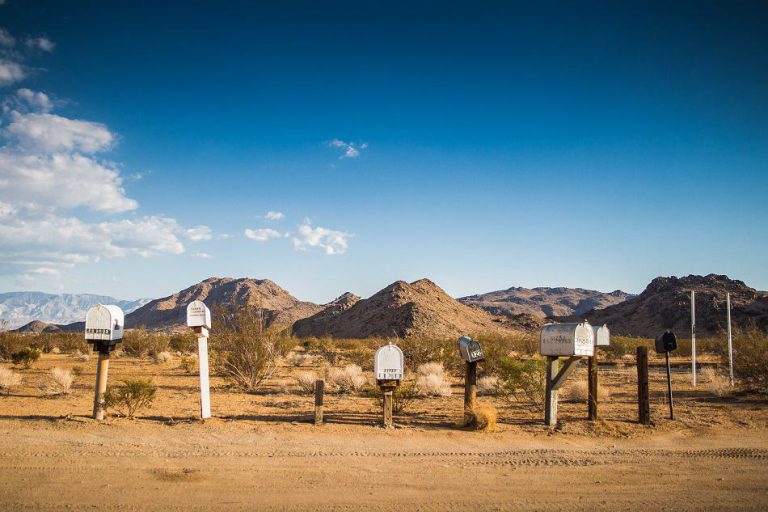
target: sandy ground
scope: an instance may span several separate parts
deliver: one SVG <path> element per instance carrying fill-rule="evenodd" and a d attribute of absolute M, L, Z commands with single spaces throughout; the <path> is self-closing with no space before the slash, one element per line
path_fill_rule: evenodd
<path fill-rule="evenodd" d="M 686 375 L 676 375 L 678 421 L 664 420 L 663 374 L 652 375 L 654 425 L 646 427 L 636 424 L 634 368 L 601 369 L 601 380 L 611 394 L 601 405 L 601 422 L 587 422 L 585 403 L 560 403 L 561 426 L 552 431 L 543 428 L 540 410 L 495 397 L 481 399 L 499 409 L 498 429 L 488 433 L 461 430 L 456 424 L 461 415 L 461 389 L 457 380 L 452 397 L 420 399 L 396 419 L 401 428 L 386 430 L 377 427 L 380 415 L 375 400 L 362 396 L 327 396 L 325 425 L 316 428 L 307 421 L 312 409 L 311 397 L 296 394 L 286 367 L 261 394 L 236 393 L 214 377 L 213 420 L 197 422 L 197 376 L 184 373 L 174 362 L 163 366 L 131 358 L 114 359 L 109 380 L 150 374 L 160 388 L 155 406 L 135 420 L 111 417 L 100 423 L 90 419 L 95 360 L 79 364 L 66 355 L 48 356 L 31 370 L 23 370 L 24 386 L 0 401 L 0 510 L 56 510 L 63 509 L 142 510 L 248 509 L 369 510 L 767 510 L 768 506 L 768 399 L 763 396 L 744 393 L 719 399 L 701 386 L 693 390 Z M 70 367 L 79 365 L 84 368 L 72 395 L 59 398 L 41 398 L 35 387 L 51 366 Z"/>

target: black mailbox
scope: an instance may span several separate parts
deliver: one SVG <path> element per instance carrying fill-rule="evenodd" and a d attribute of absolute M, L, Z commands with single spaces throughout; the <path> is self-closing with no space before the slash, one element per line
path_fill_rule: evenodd
<path fill-rule="evenodd" d="M 655 340 L 655 349 L 657 353 L 666 353 L 675 350 L 677 347 L 677 342 L 675 334 L 671 330 L 667 330 L 666 332 L 659 336 Z"/>

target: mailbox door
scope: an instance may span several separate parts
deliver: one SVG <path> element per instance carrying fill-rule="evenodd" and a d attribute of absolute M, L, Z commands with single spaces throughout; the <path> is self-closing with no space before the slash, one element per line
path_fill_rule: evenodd
<path fill-rule="evenodd" d="M 85 340 L 100 341 L 104 340 L 108 341 L 112 339 L 112 330 L 113 328 L 111 311 L 102 305 L 97 305 L 90 308 L 86 313 L 85 332 Z"/>
<path fill-rule="evenodd" d="M 390 344 L 378 349 L 375 355 L 375 375 L 377 380 L 402 380 L 404 375 L 404 360 L 402 350 L 397 346 Z"/>

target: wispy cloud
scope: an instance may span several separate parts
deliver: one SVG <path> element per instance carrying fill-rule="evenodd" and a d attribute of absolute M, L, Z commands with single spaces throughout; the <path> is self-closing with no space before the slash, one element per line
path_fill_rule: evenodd
<path fill-rule="evenodd" d="M 281 212 L 275 211 L 268 211 L 265 215 L 265 219 L 271 221 L 277 221 L 282 219 L 286 216 Z"/>
<path fill-rule="evenodd" d="M 206 259 L 210 259 L 213 257 L 209 254 L 204 252 L 199 252 L 197 253 L 193 253 L 192 256 L 197 258 Z"/>
<path fill-rule="evenodd" d="M 284 237 L 284 235 L 278 231 L 270 228 L 263 228 L 259 229 L 254 229 L 256 230 L 248 229 L 244 229 L 244 236 L 250 239 L 261 242 L 265 242 L 271 239 Z"/>
<path fill-rule="evenodd" d="M 210 227 L 203 225 L 198 225 L 200 226 L 195 226 L 186 230 L 186 236 L 189 240 L 194 241 L 210 240 L 212 237 L 212 231 Z"/>
<path fill-rule="evenodd" d="M 345 253 L 348 248 L 348 240 L 352 235 L 342 231 L 334 230 L 318 226 L 313 228 L 309 220 L 305 220 L 299 227 L 296 233 L 293 237 L 293 245 L 296 250 L 305 250 L 308 248 L 322 248 L 327 255 L 336 255 Z"/>
<path fill-rule="evenodd" d="M 366 149 L 368 146 L 367 142 L 359 144 L 351 142 L 347 142 L 340 139 L 333 139 L 328 142 L 329 147 L 342 149 L 343 153 L 339 158 L 341 159 L 350 158 L 356 158 L 360 156 L 361 151 Z"/>
<path fill-rule="evenodd" d="M 28 48 L 37 49 L 47 52 L 52 52 L 55 47 L 55 43 L 46 37 L 38 37 L 34 38 L 27 38 L 25 42 Z"/>

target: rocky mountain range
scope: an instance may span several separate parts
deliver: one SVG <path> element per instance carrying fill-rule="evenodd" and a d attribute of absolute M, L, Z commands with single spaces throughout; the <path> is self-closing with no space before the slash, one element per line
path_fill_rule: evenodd
<path fill-rule="evenodd" d="M 531 289 L 519 287 L 514 287 L 506 289 L 457 299 L 467 305 L 478 306 L 494 314 L 501 315 L 528 315 L 539 318 L 580 315 L 594 309 L 600 309 L 623 302 L 634 296 L 619 290 L 607 293 L 579 288 L 550 287 L 539 287 Z"/>
<path fill-rule="evenodd" d="M 107 296 L 90 294 L 53 294 L 38 292 L 9 292 L 0 294 L 0 318 L 8 323 L 7 328 L 14 329 L 33 321 L 43 322 L 53 324 L 67 324 L 83 320 L 86 312 L 90 307 L 98 303 L 119 305 L 127 314 L 134 311 L 152 299 L 122 300 Z"/>
<path fill-rule="evenodd" d="M 726 331 L 726 294 L 731 293 L 732 323 L 735 327 L 744 327 L 751 324 L 768 331 L 768 293 L 747 286 L 744 282 L 730 279 L 724 275 L 710 274 L 706 276 L 691 275 L 684 277 L 659 277 L 654 279 L 641 294 L 616 305 L 571 316 L 559 320 L 588 319 L 593 325 L 606 323 L 614 334 L 648 337 L 655 337 L 666 329 L 673 329 L 679 336 L 690 337 L 690 291 L 696 291 L 696 319 L 698 336 L 718 335 Z"/>

